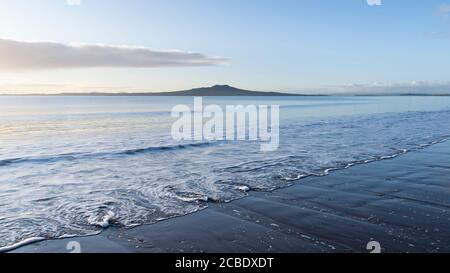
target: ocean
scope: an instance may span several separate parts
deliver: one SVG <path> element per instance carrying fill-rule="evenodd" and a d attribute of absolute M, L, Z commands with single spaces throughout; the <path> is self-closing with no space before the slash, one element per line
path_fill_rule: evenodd
<path fill-rule="evenodd" d="M 331 171 L 380 160 L 385 160 L 447 140 L 450 136 L 450 97 L 388 97 L 380 96 L 338 97 L 203 97 L 204 104 L 232 105 L 280 105 L 280 136 L 279 149 L 263 153 L 257 141 L 176 141 L 171 136 L 171 127 L 175 120 L 171 115 L 171 108 L 178 104 L 193 105 L 193 97 L 128 97 L 0 96 L 0 251 L 41 239 L 52 239 L 97 234 L 109 226 L 132 227 L 188 214 L 206 208 L 209 202 L 226 202 L 245 197 L 253 191 L 270 191 L 297 183 L 306 176 L 325 176 Z"/>

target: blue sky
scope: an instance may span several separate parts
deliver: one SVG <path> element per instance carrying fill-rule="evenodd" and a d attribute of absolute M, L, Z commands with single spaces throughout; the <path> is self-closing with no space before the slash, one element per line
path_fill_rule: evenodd
<path fill-rule="evenodd" d="M 0 4 L 0 39 L 24 42 L 37 41 L 51 41 L 62 44 L 86 43 L 90 44 L 138 46 L 154 50 L 176 49 L 186 53 L 195 52 L 202 54 L 202 61 L 207 60 L 207 65 L 177 65 L 142 67 L 137 68 L 115 63 L 112 68 L 102 62 L 97 66 L 91 63 L 73 67 L 23 67 L 11 69 L 11 64 L 0 65 L 0 92 L 65 91 L 149 91 L 176 90 L 216 84 L 228 84 L 254 90 L 274 90 L 315 93 L 356 88 L 384 88 L 389 91 L 399 87 L 412 86 L 449 86 L 450 58 L 450 23 L 449 12 L 450 0 L 383 0 L 381 6 L 369 6 L 366 0 L 294 0 L 290 1 L 232 0 L 223 1 L 215 0 L 152 0 L 81 0 L 81 5 L 68 5 L 66 0 L 2 0 Z M 225 57 L 223 61 L 210 63 L 208 57 Z"/>

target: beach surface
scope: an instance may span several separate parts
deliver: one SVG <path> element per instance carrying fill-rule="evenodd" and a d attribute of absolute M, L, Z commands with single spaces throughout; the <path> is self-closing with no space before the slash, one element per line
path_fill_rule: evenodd
<path fill-rule="evenodd" d="M 370 252 L 367 248 L 368 243 L 374 241 L 379 243 L 383 252 L 450 252 L 450 142 L 448 141 L 390 159 L 354 166 L 347 169 L 335 171 L 324 177 L 309 177 L 299 180 L 293 186 L 271 192 L 250 192 L 248 197 L 228 203 L 210 203 L 207 209 L 188 215 L 163 221 L 152 225 L 144 225 L 133 228 L 111 227 L 94 236 L 42 241 L 27 245 L 12 251 L 18 253 L 32 253 L 71 252 L 66 248 L 69 242 L 76 241 L 80 244 L 81 252 L 170 252 L 174 253 L 223 252 L 241 253 L 262 252 Z"/>

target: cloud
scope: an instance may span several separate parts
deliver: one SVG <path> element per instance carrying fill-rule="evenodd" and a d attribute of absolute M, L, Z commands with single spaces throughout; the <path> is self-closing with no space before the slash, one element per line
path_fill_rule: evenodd
<path fill-rule="evenodd" d="M 402 94 L 450 94 L 450 82 L 437 82 L 417 81 L 413 81 L 408 83 L 384 83 L 376 82 L 369 84 L 351 84 L 330 86 L 313 90 L 309 90 L 310 93 L 337 94 L 362 95 L 367 94 L 389 95 Z"/>
<path fill-rule="evenodd" d="M 66 0 L 66 3 L 71 6 L 80 6 L 82 2 L 81 0 Z"/>
<path fill-rule="evenodd" d="M 173 50 L 152 50 L 144 47 L 128 46 L 120 46 L 96 44 L 64 44 L 53 42 L 27 42 L 3 39 L 0 39 L 0 69 L 6 70 L 33 69 L 85 68 L 102 67 L 132 67 L 136 68 L 169 67 L 206 66 L 223 64 L 229 62 L 229 58 L 219 57 L 211 57 L 198 53 L 185 52 Z"/>
<path fill-rule="evenodd" d="M 381 0 L 367 0 L 367 4 L 370 6 L 378 6 L 382 5 L 382 4 Z"/>
<path fill-rule="evenodd" d="M 435 15 L 443 18 L 446 19 L 449 17 L 450 11 L 450 4 L 445 4 L 443 5 L 442 5 L 436 10 Z"/>

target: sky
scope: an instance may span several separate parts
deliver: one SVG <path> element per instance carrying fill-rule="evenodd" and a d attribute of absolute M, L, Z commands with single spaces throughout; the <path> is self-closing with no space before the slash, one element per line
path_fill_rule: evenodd
<path fill-rule="evenodd" d="M 172 91 L 219 84 L 229 84 L 243 89 L 317 94 L 340 92 L 450 92 L 450 0 L 279 0 L 100 0 L 0 0 L 0 93 L 119 92 L 141 92 Z"/>

